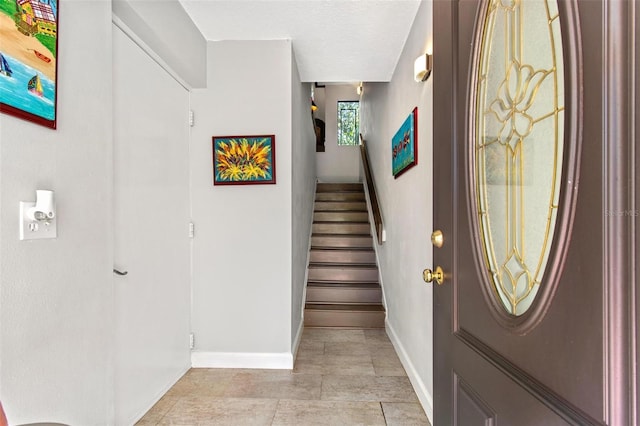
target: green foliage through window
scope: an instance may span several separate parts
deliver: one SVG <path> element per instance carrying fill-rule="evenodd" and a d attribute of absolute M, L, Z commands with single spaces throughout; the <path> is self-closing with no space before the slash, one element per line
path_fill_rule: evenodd
<path fill-rule="evenodd" d="M 338 101 L 338 133 L 337 144 L 340 146 L 351 146 L 358 145 L 359 123 L 359 101 Z"/>

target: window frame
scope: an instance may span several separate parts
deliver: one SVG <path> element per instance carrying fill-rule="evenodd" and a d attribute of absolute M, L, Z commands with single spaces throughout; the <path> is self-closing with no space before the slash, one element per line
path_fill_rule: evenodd
<path fill-rule="evenodd" d="M 359 145 L 359 140 L 358 136 L 359 132 L 359 123 L 360 102 L 357 100 L 337 100 L 337 146 L 342 147 L 350 147 Z M 344 135 L 341 129 L 344 118 L 341 113 L 344 111 L 355 111 L 355 115 L 354 119 L 355 123 L 355 130 L 352 139 L 349 143 L 343 143 L 344 139 L 349 135 Z M 355 105 L 355 108 L 341 108 L 341 105 L 346 105 L 348 104 Z"/>

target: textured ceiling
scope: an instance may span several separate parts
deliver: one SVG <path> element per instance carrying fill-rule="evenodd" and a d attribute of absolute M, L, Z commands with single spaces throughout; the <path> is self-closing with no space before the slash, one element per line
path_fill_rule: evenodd
<path fill-rule="evenodd" d="M 302 82 L 325 82 L 390 81 L 421 0 L 179 0 L 206 40 L 262 40 L 291 39 Z"/>

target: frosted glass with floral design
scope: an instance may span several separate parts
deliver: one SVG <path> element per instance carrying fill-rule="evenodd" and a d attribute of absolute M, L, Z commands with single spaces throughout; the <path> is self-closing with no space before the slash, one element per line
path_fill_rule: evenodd
<path fill-rule="evenodd" d="M 560 24 L 556 0 L 489 0 L 482 34 L 476 80 L 473 150 L 477 211 L 485 264 L 495 295 L 510 315 L 519 316 L 526 312 L 532 304 L 538 291 L 544 284 L 544 274 L 552 244 L 558 206 L 563 155 L 564 109 L 564 86 Z"/>

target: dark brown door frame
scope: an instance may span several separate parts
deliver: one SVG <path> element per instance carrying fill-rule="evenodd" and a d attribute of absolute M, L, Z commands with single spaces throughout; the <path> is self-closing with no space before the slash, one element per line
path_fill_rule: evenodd
<path fill-rule="evenodd" d="M 602 57 L 600 69 L 586 71 L 602 73 L 602 87 L 586 87 L 582 90 L 599 90 L 602 94 L 602 174 L 603 197 L 594 205 L 602 208 L 602 223 L 594 223 L 594 227 L 602 227 L 603 235 L 602 248 L 605 260 L 600 278 L 604 294 L 604 324 L 606 336 L 605 348 L 607 361 L 605 375 L 610 378 L 606 383 L 603 418 L 604 424 L 619 426 L 639 424 L 638 411 L 640 405 L 638 369 L 640 347 L 638 306 L 640 306 L 640 292 L 638 288 L 638 266 L 640 254 L 638 216 L 640 207 L 638 174 L 640 154 L 636 146 L 640 128 L 636 120 L 640 98 L 638 86 L 639 74 L 638 4 L 636 0 L 600 0 L 594 6 L 601 8 L 603 18 L 587 15 L 581 15 L 583 36 L 589 33 L 590 21 L 602 19 L 595 28 L 603 27 L 602 34 L 589 35 L 602 39 Z M 457 60 L 452 53 L 457 42 L 457 5 L 455 1 L 439 0 L 434 2 L 433 27 L 434 41 L 434 144 L 452 146 L 458 136 L 453 118 L 455 112 Z M 434 288 L 434 311 L 452 320 L 447 323 L 434 321 L 434 364 L 438 358 L 451 356 L 452 351 L 447 336 L 451 335 L 453 322 L 457 315 L 452 309 L 453 290 L 444 288 Z M 455 165 L 459 163 L 452 149 L 436 151 L 433 160 L 433 172 L 436 179 L 450 181 L 451 192 L 435 194 L 434 204 L 449 206 L 451 212 L 458 210 L 455 191 L 460 174 Z M 435 426 L 452 414 L 452 387 L 451 372 L 435 369 L 434 383 L 449 383 L 442 388 L 434 388 Z M 440 216 L 439 209 L 434 208 L 434 225 L 442 230 L 444 234 L 454 236 L 454 241 L 440 249 L 446 259 L 456 260 L 455 229 L 447 229 L 440 224 L 454 225 Z M 452 289 L 458 287 L 454 283 L 457 277 L 448 277 Z M 444 270 L 455 270 L 452 265 L 441 264 Z M 578 0 L 578 2 L 595 2 L 591 0 Z"/>
<path fill-rule="evenodd" d="M 638 374 L 636 366 L 638 359 L 637 343 L 638 337 L 638 277 L 637 273 L 638 251 L 638 179 L 637 128 L 638 70 L 637 1 L 603 1 L 603 58 L 602 62 L 603 84 L 603 134 L 604 236 L 603 247 L 605 255 L 603 269 L 603 286 L 606 293 L 605 321 L 608 334 L 609 355 L 608 374 L 611 378 L 605 404 L 605 419 L 607 424 L 614 425 L 638 424 Z"/>

